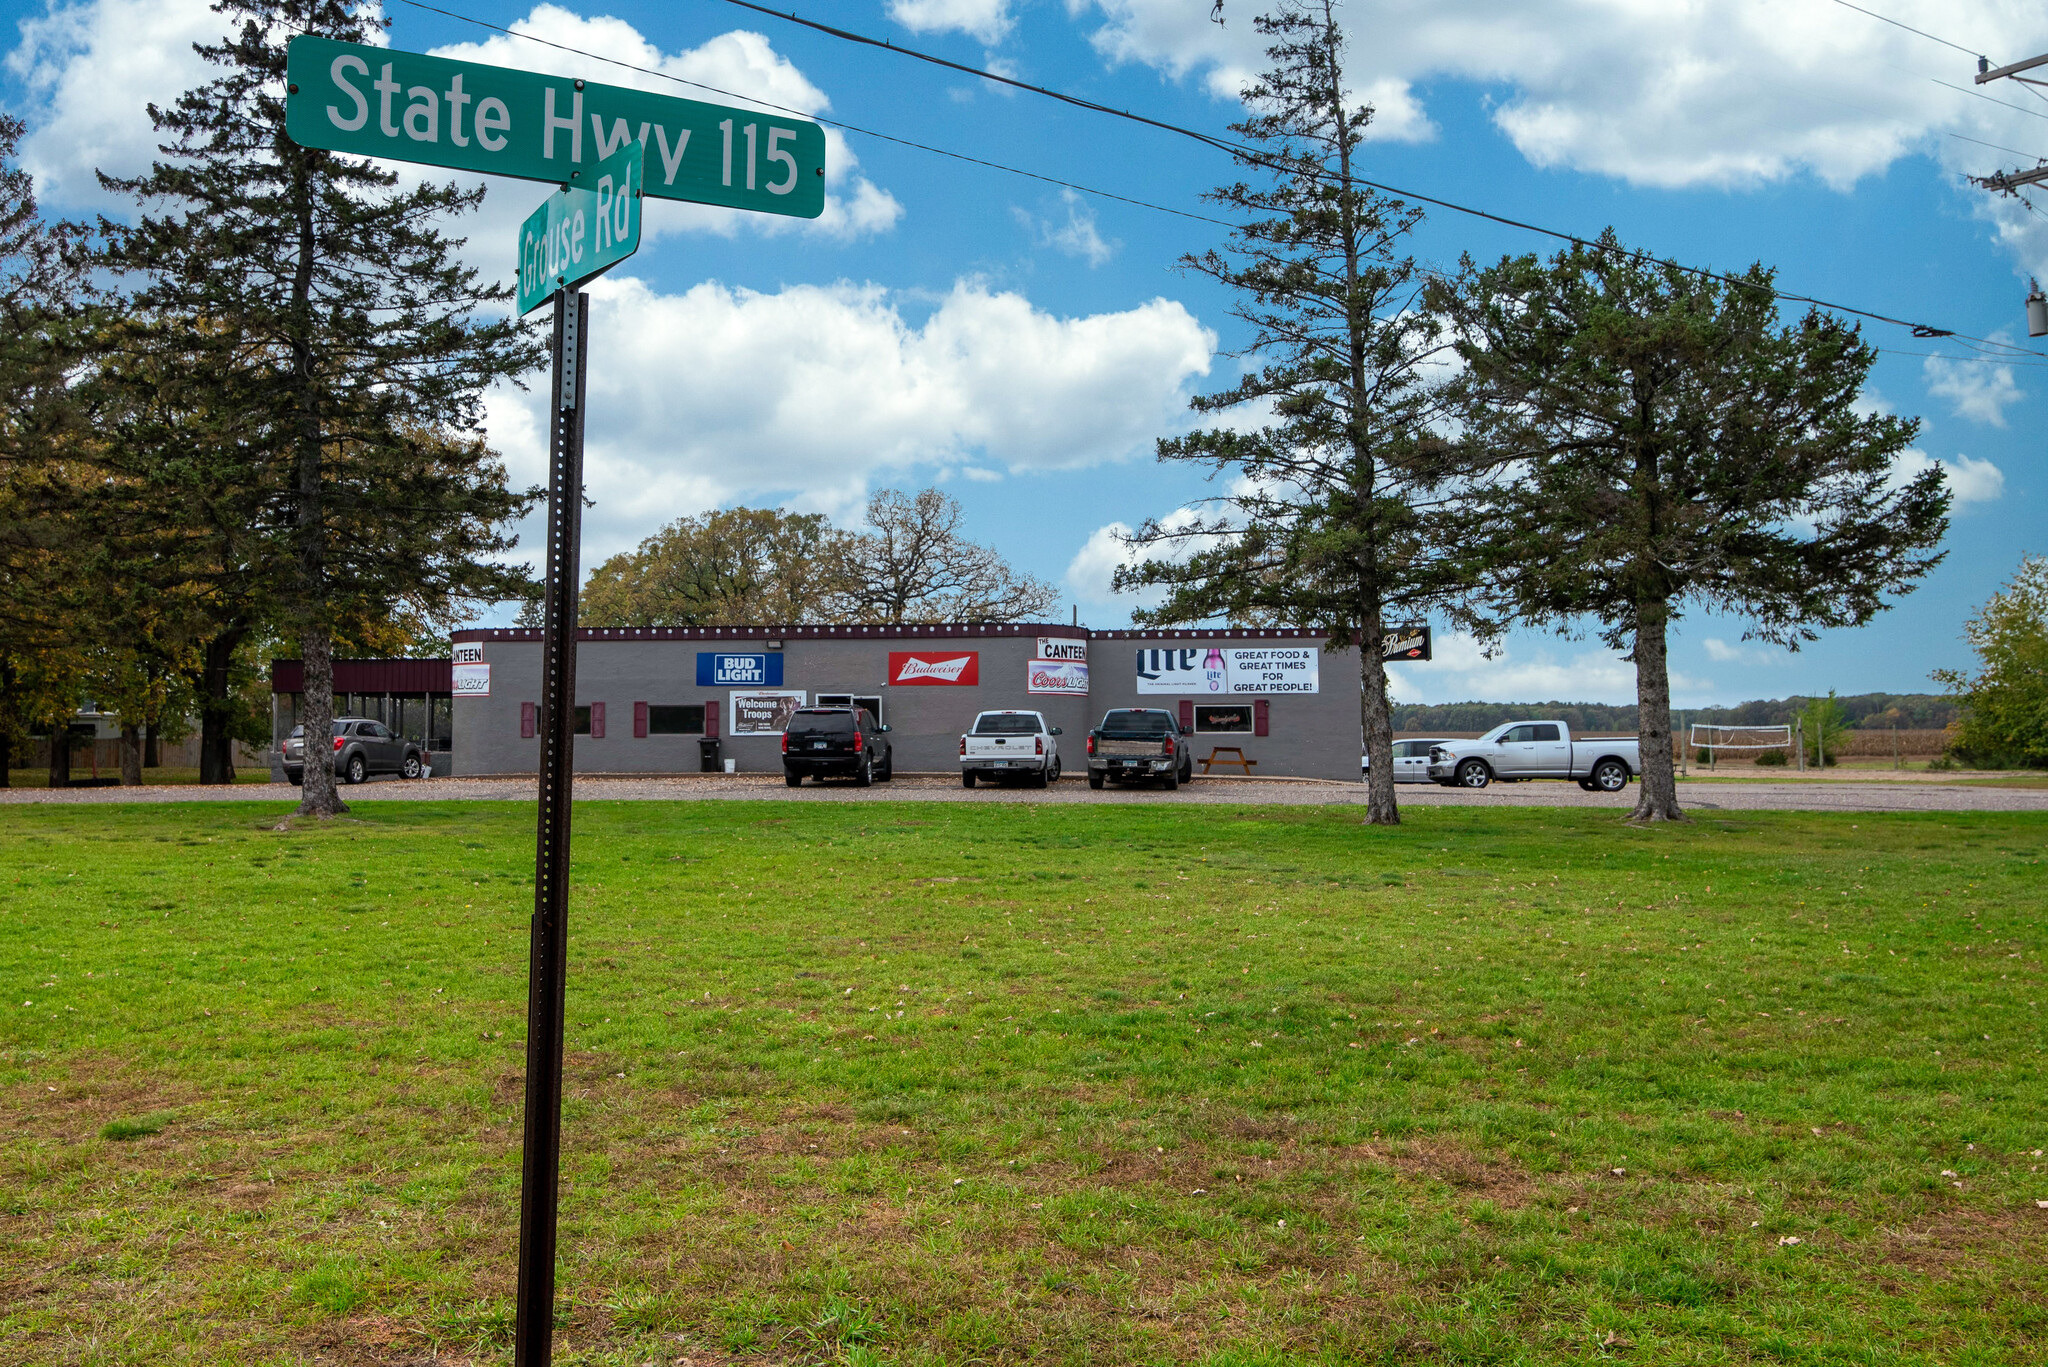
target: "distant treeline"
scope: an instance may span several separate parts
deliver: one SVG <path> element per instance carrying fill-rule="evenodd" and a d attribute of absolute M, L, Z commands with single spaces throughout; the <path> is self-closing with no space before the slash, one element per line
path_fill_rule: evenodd
<path fill-rule="evenodd" d="M 1405 732 L 1437 731 L 1478 733 L 1508 721 L 1527 718 L 1562 719 L 1575 730 L 1632 732 L 1638 729 L 1637 706 L 1549 701 L 1533 703 L 1463 702 L 1439 705 L 1393 705 L 1394 730 Z M 1875 693 L 1837 698 L 1855 728 L 1877 729 L 1940 730 L 1954 722 L 1958 711 L 1954 698 L 1929 694 L 1894 695 Z M 1674 721 L 1737 725 L 1789 725 L 1810 699 L 1797 696 L 1780 700 L 1755 700 L 1730 707 L 1697 709 L 1673 708 Z"/>

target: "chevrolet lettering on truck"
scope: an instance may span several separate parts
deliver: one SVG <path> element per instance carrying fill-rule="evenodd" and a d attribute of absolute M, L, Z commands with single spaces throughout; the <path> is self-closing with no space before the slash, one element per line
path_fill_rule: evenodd
<path fill-rule="evenodd" d="M 1061 768 L 1057 737 L 1062 734 L 1061 728 L 1048 726 L 1041 714 L 1035 711 L 1004 710 L 980 712 L 970 730 L 959 738 L 959 757 L 963 787 L 973 788 L 978 780 L 999 781 L 1017 780 L 1041 789 L 1060 776 Z"/>
<path fill-rule="evenodd" d="M 1619 793 L 1640 770 L 1639 741 L 1635 738 L 1575 738 L 1563 721 L 1519 721 L 1502 724 L 1475 740 L 1449 740 L 1436 743 L 1429 753 L 1428 778 L 1443 786 L 1483 788 L 1495 780 L 1509 782 L 1535 779 L 1572 779 L 1587 791 Z"/>

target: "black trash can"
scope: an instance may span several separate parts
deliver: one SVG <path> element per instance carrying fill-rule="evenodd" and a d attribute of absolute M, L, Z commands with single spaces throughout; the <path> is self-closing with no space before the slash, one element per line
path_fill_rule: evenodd
<path fill-rule="evenodd" d="M 715 737 L 700 738 L 700 766 L 702 772 L 711 773 L 723 772 L 722 756 L 722 741 Z"/>

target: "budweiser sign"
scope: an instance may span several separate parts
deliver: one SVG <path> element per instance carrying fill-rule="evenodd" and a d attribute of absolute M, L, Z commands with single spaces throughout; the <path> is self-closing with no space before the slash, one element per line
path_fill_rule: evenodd
<path fill-rule="evenodd" d="M 888 682 L 893 685 L 957 686 L 978 686 L 978 652 L 925 652 L 890 652 L 888 659 Z"/>

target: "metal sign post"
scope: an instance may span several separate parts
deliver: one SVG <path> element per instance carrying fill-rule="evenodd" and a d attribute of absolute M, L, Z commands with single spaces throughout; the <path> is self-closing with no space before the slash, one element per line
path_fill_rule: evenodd
<path fill-rule="evenodd" d="M 534 911 L 532 919 L 515 1349 L 517 1367 L 548 1367 L 551 1361 L 557 1226 L 573 759 L 575 662 L 587 353 L 588 295 L 561 290 L 556 293 L 543 672 L 540 718 L 541 743 Z"/>
<path fill-rule="evenodd" d="M 575 694 L 575 659 L 590 303 L 578 286 L 638 250 L 642 194 L 799 218 L 818 218 L 825 205 L 825 137 L 816 122 L 777 113 L 704 103 L 576 79 L 434 57 L 302 34 L 287 45 L 286 132 L 301 147 L 554 183 L 562 188 L 521 225 L 518 280 L 519 314 L 554 302 L 554 348 L 535 905 L 532 919 L 515 1355 L 516 1367 L 551 1367 L 556 1260 Z"/>

